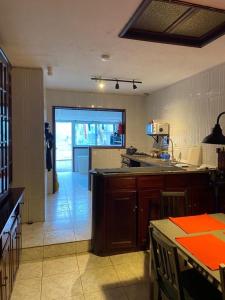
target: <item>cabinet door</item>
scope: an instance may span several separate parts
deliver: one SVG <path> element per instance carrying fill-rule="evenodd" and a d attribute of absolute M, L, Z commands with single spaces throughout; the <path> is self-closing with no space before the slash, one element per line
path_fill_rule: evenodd
<path fill-rule="evenodd" d="M 189 205 L 190 209 L 190 214 L 194 215 L 198 214 L 207 213 L 213 213 L 214 211 L 214 205 L 213 190 L 209 188 L 210 187 L 206 185 L 204 186 L 195 186 L 189 189 L 188 192 Z"/>
<path fill-rule="evenodd" d="M 138 205 L 138 241 L 139 247 L 144 248 L 148 247 L 149 243 L 149 239 L 148 228 L 150 220 L 160 219 L 160 191 L 158 190 L 144 190 L 146 191 L 141 191 L 139 192 Z"/>
<path fill-rule="evenodd" d="M 107 244 L 108 251 L 114 251 L 134 249 L 136 248 L 136 230 L 137 214 L 136 195 L 136 191 L 124 191 L 122 192 L 116 192 L 108 194 L 107 199 L 108 204 L 107 211 L 108 218 L 107 219 L 107 230 L 106 234 Z"/>
<path fill-rule="evenodd" d="M 2 255 L 2 279 L 1 284 L 2 298 L 3 300 L 7 300 L 10 299 L 10 295 L 12 287 L 11 265 L 11 239 L 10 235 L 11 234 L 5 233 L 8 234 L 8 237 L 4 246 L 3 252 Z"/>
<path fill-rule="evenodd" d="M 17 253 L 17 230 L 18 224 L 17 219 L 16 219 L 12 227 L 11 232 L 11 246 L 12 244 L 11 250 L 11 254 L 12 262 L 11 260 L 12 276 L 12 280 L 14 281 L 15 279 L 18 266 Z"/>

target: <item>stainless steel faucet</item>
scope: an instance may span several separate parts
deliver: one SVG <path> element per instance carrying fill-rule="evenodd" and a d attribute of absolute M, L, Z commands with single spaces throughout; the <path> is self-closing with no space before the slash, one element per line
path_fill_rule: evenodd
<path fill-rule="evenodd" d="M 171 151 L 172 153 L 171 162 L 175 162 L 176 161 L 174 157 L 174 146 L 173 142 L 171 138 L 169 138 L 169 140 L 171 143 Z"/>

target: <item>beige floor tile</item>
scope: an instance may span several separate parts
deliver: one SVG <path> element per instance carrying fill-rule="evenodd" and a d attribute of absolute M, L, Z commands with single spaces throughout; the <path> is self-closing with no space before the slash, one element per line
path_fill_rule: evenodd
<path fill-rule="evenodd" d="M 142 263 L 145 262 L 146 258 L 145 257 L 144 252 L 131 252 L 133 253 L 128 253 L 116 255 L 110 256 L 111 262 L 112 260 L 113 265 L 124 264 L 133 264 L 134 262 L 138 263 L 138 262 Z"/>
<path fill-rule="evenodd" d="M 28 248 L 22 249 L 21 257 L 21 261 L 34 261 L 43 259 L 43 247 L 36 247 L 32 248 Z"/>
<path fill-rule="evenodd" d="M 29 233 L 23 233 L 22 236 L 22 246 L 23 248 L 34 247 L 43 246 L 43 244 L 44 238 L 43 233 L 35 234 L 37 233 L 30 234 L 32 233 L 27 234 Z"/>
<path fill-rule="evenodd" d="M 73 230 L 74 228 L 72 221 L 73 220 L 67 219 L 69 220 L 65 219 L 67 220 L 64 219 L 64 220 L 53 221 L 49 222 L 45 222 L 44 225 L 44 231 L 45 233 L 48 232 L 56 231 L 61 230 L 66 230 L 68 229 Z"/>
<path fill-rule="evenodd" d="M 36 277 L 35 279 L 17 280 L 16 281 L 14 286 L 13 291 L 11 298 L 11 300 L 40 300 L 41 290 L 41 278 L 37 279 Z"/>
<path fill-rule="evenodd" d="M 65 243 L 73 241 L 75 241 L 75 235 L 73 230 L 72 229 L 68 229 L 66 230 L 62 230 L 47 232 L 44 233 L 44 245 L 48 245 L 61 243 Z"/>
<path fill-rule="evenodd" d="M 67 220 L 71 218 L 70 212 L 69 209 L 68 210 L 53 212 L 46 212 L 46 214 L 45 218 L 48 223 L 48 221 L 59 220 L 63 220 L 63 219 Z"/>
<path fill-rule="evenodd" d="M 150 294 L 149 285 L 146 283 L 139 283 L 141 284 L 132 285 L 124 287 L 125 292 L 128 297 L 129 300 L 149 300 L 150 298 Z"/>
<path fill-rule="evenodd" d="M 22 230 L 23 234 L 26 233 L 32 233 L 30 234 L 39 233 L 43 233 L 44 227 L 44 222 L 34 222 L 36 223 L 28 224 L 26 223 L 22 224 Z"/>
<path fill-rule="evenodd" d="M 124 286 L 138 283 L 141 280 L 143 280 L 139 270 L 137 272 L 136 268 L 129 264 L 121 264 L 119 265 L 115 265 L 114 267 L 117 273 L 121 283 Z"/>
<path fill-rule="evenodd" d="M 74 272 L 72 273 L 68 273 L 59 275 L 55 275 L 42 278 L 42 295 L 41 299 L 44 300 L 50 300 L 57 299 L 65 297 L 71 297 L 76 295 L 77 294 L 82 294 L 82 287 L 79 272 Z"/>
<path fill-rule="evenodd" d="M 54 300 L 85 300 L 84 294 L 82 293 L 78 293 L 74 296 L 70 297 L 66 297 L 54 298 Z M 43 299 L 47 299 L 45 298 L 41 298 L 41 300 Z"/>
<path fill-rule="evenodd" d="M 119 288 L 108 289 L 99 291 L 97 292 L 85 293 L 85 300 L 127 300 L 127 297 L 124 290 L 122 290 L 124 289 L 119 287 Z"/>
<path fill-rule="evenodd" d="M 76 253 L 78 253 L 89 252 L 91 249 L 91 241 L 89 240 L 86 240 L 82 241 L 76 241 Z"/>
<path fill-rule="evenodd" d="M 95 269 L 89 269 L 82 273 L 81 278 L 82 283 L 84 292 L 98 291 L 104 289 L 119 287 L 122 284 L 120 284 L 118 276 L 115 270 L 112 266 L 108 266 L 110 267 L 106 267 Z"/>
<path fill-rule="evenodd" d="M 17 280 L 29 279 L 34 278 L 41 278 L 42 276 L 42 261 L 38 261 L 34 262 L 22 262 L 19 267 L 17 274 Z"/>
<path fill-rule="evenodd" d="M 43 276 L 48 276 L 58 274 L 68 273 L 71 272 L 75 272 L 79 271 L 77 261 L 76 255 L 72 255 L 74 256 L 69 256 L 53 258 L 45 259 L 43 262 Z"/>
<path fill-rule="evenodd" d="M 84 271 L 87 269 L 99 268 L 100 267 L 112 266 L 112 264 L 109 258 L 110 257 L 103 257 L 97 256 L 93 254 L 89 253 L 80 253 L 82 254 L 77 254 L 77 258 L 78 264 L 80 271 Z"/>
<path fill-rule="evenodd" d="M 76 243 L 78 242 L 71 242 L 69 243 L 53 245 L 50 245 L 44 246 L 43 254 L 44 258 L 55 257 L 69 255 L 75 254 L 76 252 Z"/>

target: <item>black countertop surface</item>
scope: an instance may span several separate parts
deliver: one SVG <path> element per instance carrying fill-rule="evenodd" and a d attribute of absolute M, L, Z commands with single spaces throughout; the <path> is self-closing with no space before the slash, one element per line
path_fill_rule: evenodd
<path fill-rule="evenodd" d="M 148 166 L 144 167 L 131 167 L 103 169 L 95 169 L 91 171 L 91 174 L 95 174 L 107 176 L 116 175 L 144 175 L 142 174 L 148 175 L 146 174 L 152 175 L 157 174 L 155 175 L 164 174 L 172 174 L 177 173 L 175 174 L 197 173 L 204 173 L 209 172 L 209 169 L 205 168 L 206 169 L 200 169 L 195 166 L 189 165 L 186 166 L 188 167 L 178 167 L 171 163 L 167 161 L 162 161 L 161 159 L 153 158 L 149 157 L 151 156 L 147 156 L 131 155 L 123 154 L 122 156 L 141 163 L 144 163 Z"/>
<path fill-rule="evenodd" d="M 11 214 L 12 214 L 16 207 L 18 202 L 23 194 L 24 190 L 24 188 L 13 188 L 9 190 L 9 193 L 3 201 L 0 207 L 0 236 L 2 233 L 2 231 L 8 220 Z"/>

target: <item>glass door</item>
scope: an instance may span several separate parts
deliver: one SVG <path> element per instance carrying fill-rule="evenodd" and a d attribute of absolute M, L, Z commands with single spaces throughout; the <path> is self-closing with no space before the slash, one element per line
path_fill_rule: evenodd
<path fill-rule="evenodd" d="M 71 172 L 72 170 L 72 122 L 56 122 L 56 171 L 59 172 Z"/>

